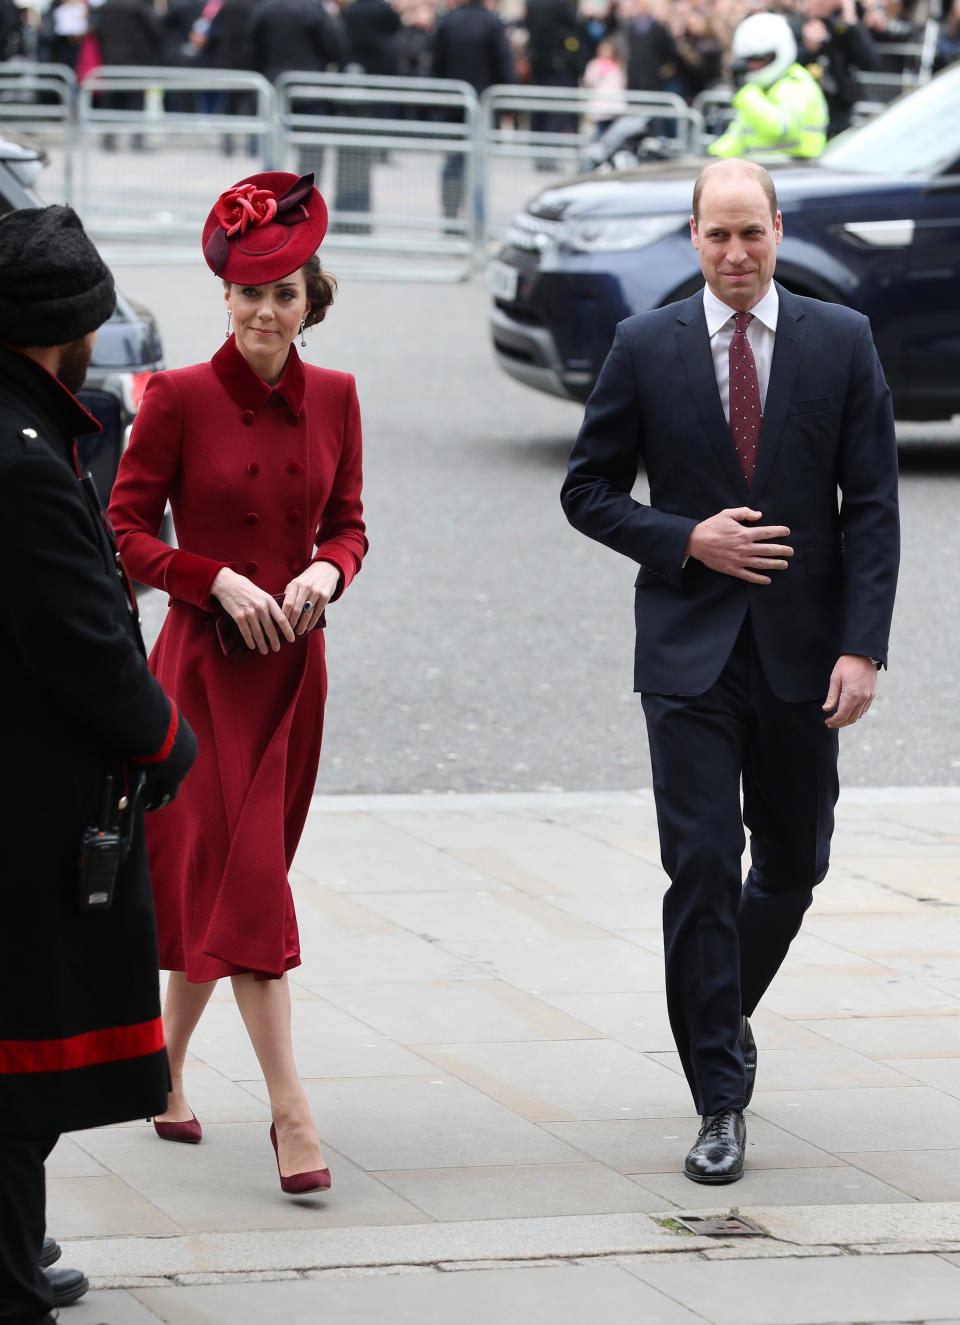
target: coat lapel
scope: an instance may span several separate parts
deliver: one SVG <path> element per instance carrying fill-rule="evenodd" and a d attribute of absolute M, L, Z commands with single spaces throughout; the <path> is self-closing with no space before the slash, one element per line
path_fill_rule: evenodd
<path fill-rule="evenodd" d="M 751 503 L 757 500 L 772 470 L 782 437 L 788 408 L 801 361 L 806 330 L 802 325 L 803 313 L 801 303 L 793 296 L 778 285 L 779 308 L 772 363 L 759 439 L 756 463 L 750 490 Z"/>
<path fill-rule="evenodd" d="M 684 368 L 691 395 L 696 404 L 704 433 L 711 450 L 727 481 L 732 484 L 745 503 L 748 495 L 746 481 L 740 467 L 720 397 L 705 319 L 702 294 L 698 292 L 682 304 L 678 313 L 676 340 L 679 356 Z"/>

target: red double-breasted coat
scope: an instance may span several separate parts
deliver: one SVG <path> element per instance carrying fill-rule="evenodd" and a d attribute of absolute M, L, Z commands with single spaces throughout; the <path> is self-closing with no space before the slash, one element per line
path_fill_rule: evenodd
<path fill-rule="evenodd" d="M 149 382 L 114 488 L 109 511 L 128 570 L 138 580 L 170 594 L 169 611 L 150 659 L 152 670 L 186 715 L 198 738 L 199 754 L 187 786 L 147 835 L 160 945 L 160 965 L 198 982 L 246 971 L 273 978 L 300 962 L 297 927 L 288 874 L 310 803 L 319 759 L 326 685 L 323 632 L 317 628 L 274 653 L 223 657 L 214 627 L 219 606 L 209 593 L 218 571 L 226 565 L 276 594 L 312 560 L 331 561 L 341 572 L 337 597 L 351 582 L 367 549 L 361 502 L 361 428 L 354 379 L 350 375 L 303 365 L 293 346 L 278 385 L 270 387 L 249 367 L 231 337 L 209 363 L 157 374 Z M 169 497 L 178 544 L 175 550 L 157 537 Z"/>

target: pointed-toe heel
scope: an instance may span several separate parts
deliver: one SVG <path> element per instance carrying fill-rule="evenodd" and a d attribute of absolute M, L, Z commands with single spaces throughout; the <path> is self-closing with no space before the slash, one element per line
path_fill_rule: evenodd
<path fill-rule="evenodd" d="M 158 1121 L 155 1117 L 152 1121 L 157 1135 L 162 1139 L 175 1142 L 194 1144 L 199 1143 L 202 1139 L 202 1129 L 201 1125 L 194 1114 L 190 1120 L 169 1122 Z"/>
<path fill-rule="evenodd" d="M 285 1194 L 300 1195 L 329 1190 L 332 1184 L 331 1174 L 328 1168 L 284 1176 L 280 1170 L 278 1146 L 275 1125 L 271 1123 L 270 1138 L 276 1157 L 281 1189 Z"/>

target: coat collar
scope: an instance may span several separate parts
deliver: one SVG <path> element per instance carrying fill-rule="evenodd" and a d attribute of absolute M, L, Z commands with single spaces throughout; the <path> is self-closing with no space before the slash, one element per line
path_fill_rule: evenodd
<path fill-rule="evenodd" d="M 256 374 L 237 347 L 235 335 L 231 334 L 210 361 L 215 373 L 233 401 L 244 411 L 257 412 L 278 396 L 288 408 L 298 415 L 302 412 L 305 390 L 305 372 L 295 346 L 291 344 L 284 370 L 276 386 L 271 386 Z"/>
<path fill-rule="evenodd" d="M 0 343 L 0 377 L 7 388 L 22 401 L 25 407 L 42 426 L 46 440 L 61 449 L 65 457 L 72 462 L 75 437 L 82 435 L 101 432 L 101 425 L 63 384 L 32 358 L 16 347 Z"/>

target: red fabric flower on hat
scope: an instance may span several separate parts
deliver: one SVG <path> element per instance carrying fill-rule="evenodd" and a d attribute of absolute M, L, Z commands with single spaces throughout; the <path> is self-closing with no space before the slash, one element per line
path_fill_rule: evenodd
<path fill-rule="evenodd" d="M 257 189 L 252 183 L 235 187 L 220 195 L 213 212 L 228 237 L 244 233 L 249 227 L 269 223 L 277 215 L 277 200 L 275 194 L 267 190 Z"/>

